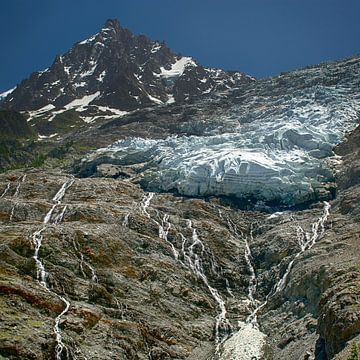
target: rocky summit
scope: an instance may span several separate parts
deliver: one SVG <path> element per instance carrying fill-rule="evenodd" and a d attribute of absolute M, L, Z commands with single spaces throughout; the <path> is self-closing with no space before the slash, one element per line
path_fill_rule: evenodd
<path fill-rule="evenodd" d="M 39 359 L 74 360 L 97 359 L 280 360 L 355 360 L 360 358 L 360 126 L 360 57 L 316 65 L 258 81 L 242 73 L 202 67 L 192 57 L 175 54 L 164 43 L 133 35 L 115 20 L 109 20 L 97 34 L 76 44 L 65 54 L 57 57 L 49 69 L 34 74 L 1 97 L 0 126 L 0 359 Z"/>

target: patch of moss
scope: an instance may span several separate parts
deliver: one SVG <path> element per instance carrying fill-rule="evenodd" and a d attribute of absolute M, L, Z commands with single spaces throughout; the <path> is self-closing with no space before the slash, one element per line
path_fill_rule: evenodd
<path fill-rule="evenodd" d="M 37 328 L 43 327 L 44 326 L 44 322 L 43 321 L 33 320 L 28 320 L 27 322 L 29 326 Z"/>
<path fill-rule="evenodd" d="M 352 346 L 350 356 L 345 360 L 360 360 L 360 344 L 358 343 L 354 343 Z"/>

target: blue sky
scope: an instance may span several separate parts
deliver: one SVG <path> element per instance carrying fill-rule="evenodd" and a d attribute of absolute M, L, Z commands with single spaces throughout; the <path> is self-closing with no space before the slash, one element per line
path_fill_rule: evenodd
<path fill-rule="evenodd" d="M 0 70 L 0 90 L 6 90 L 18 83 L 32 72 L 48 67 L 52 62 L 56 54 L 64 53 L 75 43 L 97 32 L 108 18 L 118 18 L 121 24 L 137 34 L 145 34 L 156 40 L 164 40 L 172 49 L 185 55 L 191 55 L 204 65 L 242 71 L 257 77 L 263 77 L 327 60 L 338 59 L 360 53 L 360 0 L 177 0 L 11 0 L 2 0 L 0 16 L 0 39 L 1 43 Z"/>

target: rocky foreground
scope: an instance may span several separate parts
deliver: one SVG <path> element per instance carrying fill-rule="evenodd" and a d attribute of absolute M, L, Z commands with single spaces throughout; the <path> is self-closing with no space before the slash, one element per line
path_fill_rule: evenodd
<path fill-rule="evenodd" d="M 262 359 L 351 359 L 358 343 L 360 327 L 359 206 L 359 129 L 335 150 L 343 159 L 337 166 L 338 196 L 331 204 L 330 213 L 324 217 L 324 203 L 319 203 L 306 210 L 270 214 L 240 211 L 220 203 L 215 198 L 208 201 L 145 192 L 137 185 L 125 180 L 109 178 L 76 179 L 66 172 L 37 170 L 13 171 L 0 175 L 0 216 L 0 271 L 1 311 L 0 354 L 3 359 L 206 359 L 220 357 L 224 359 L 250 359 L 253 350 Z M 226 351 L 228 345 L 246 321 L 265 336 L 260 349 L 251 350 L 253 345 L 246 343 L 238 358 Z M 255 309 L 258 320 L 254 323 Z"/>

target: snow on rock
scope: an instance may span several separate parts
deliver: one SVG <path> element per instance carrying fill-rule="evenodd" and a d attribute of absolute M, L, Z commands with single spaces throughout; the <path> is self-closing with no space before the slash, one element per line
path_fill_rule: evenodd
<path fill-rule="evenodd" d="M 265 344 L 266 335 L 259 330 L 255 328 L 252 324 L 240 323 L 240 329 L 230 338 L 224 343 L 220 360 L 247 360 L 262 359 L 263 354 L 262 349 Z"/>
<path fill-rule="evenodd" d="M 55 109 L 55 106 L 51 104 L 49 104 L 37 110 L 33 111 L 29 111 L 29 115 L 30 115 L 28 119 L 27 120 L 28 122 L 32 120 L 35 117 L 40 116 L 49 112 L 54 109 Z"/>
<path fill-rule="evenodd" d="M 184 73 L 186 67 L 189 66 L 196 66 L 196 64 L 192 58 L 190 57 L 181 57 L 181 58 L 171 65 L 171 69 L 168 70 L 163 67 L 160 68 L 161 72 L 160 74 L 156 74 L 156 76 L 163 78 L 179 77 L 180 76 Z"/>
<path fill-rule="evenodd" d="M 99 82 L 103 82 L 104 79 L 106 75 L 106 70 L 104 70 L 97 78 L 97 79 Z"/>
<path fill-rule="evenodd" d="M 87 95 L 79 99 L 76 99 L 66 105 L 65 104 L 65 109 L 68 110 L 73 108 L 77 108 L 78 111 L 80 111 L 84 110 L 86 106 L 87 106 L 100 95 L 100 92 L 98 90 L 97 92 L 93 94 Z"/>
<path fill-rule="evenodd" d="M 148 98 L 153 102 L 160 105 L 164 103 L 161 101 L 161 100 L 154 97 L 149 94 L 148 93 Z"/>
<path fill-rule="evenodd" d="M 59 134 L 57 133 L 52 134 L 47 136 L 43 135 L 38 135 L 38 140 L 40 141 L 45 139 L 49 139 L 53 138 Z"/>
<path fill-rule="evenodd" d="M 0 93 L 0 100 L 4 99 L 5 98 L 10 94 L 16 89 L 16 85 L 15 87 L 6 91 L 2 93 Z"/>

